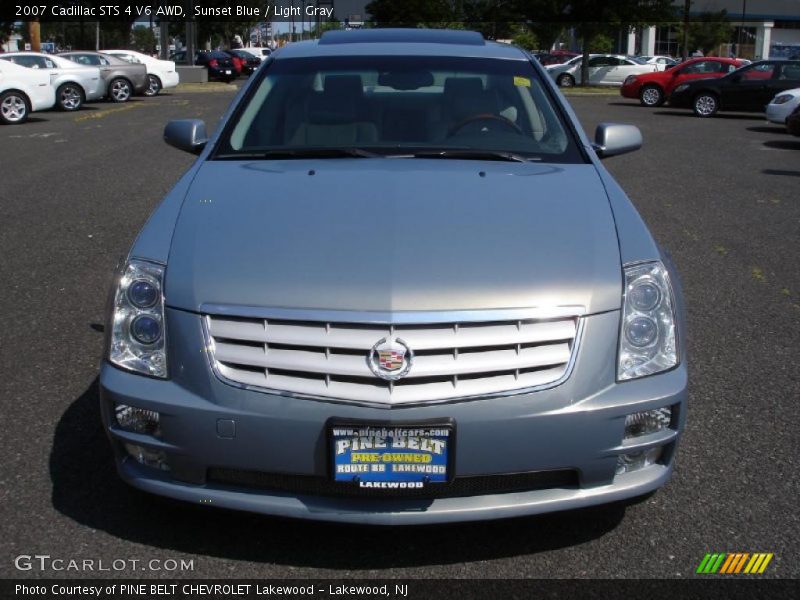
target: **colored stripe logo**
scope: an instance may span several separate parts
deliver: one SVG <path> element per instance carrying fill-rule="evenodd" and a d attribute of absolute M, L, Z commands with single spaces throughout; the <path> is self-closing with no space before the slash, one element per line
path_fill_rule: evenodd
<path fill-rule="evenodd" d="M 696 574 L 763 574 L 774 555 L 773 553 L 707 553 L 696 570 Z"/>

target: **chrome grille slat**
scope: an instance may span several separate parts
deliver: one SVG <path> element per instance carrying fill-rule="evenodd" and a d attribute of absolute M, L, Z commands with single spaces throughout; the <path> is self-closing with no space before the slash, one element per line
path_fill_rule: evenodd
<path fill-rule="evenodd" d="M 422 324 L 405 323 L 395 325 L 379 323 L 306 321 L 206 315 L 204 325 L 212 366 L 219 377 L 230 383 L 277 393 L 385 405 L 410 404 L 510 393 L 557 384 L 567 376 L 574 357 L 579 331 L 579 316 L 564 317 L 562 312 L 557 318 L 498 321 L 430 322 L 429 318 Z M 416 354 L 408 374 L 394 383 L 376 377 L 367 362 L 370 349 L 380 340 L 391 335 L 401 338 Z"/>

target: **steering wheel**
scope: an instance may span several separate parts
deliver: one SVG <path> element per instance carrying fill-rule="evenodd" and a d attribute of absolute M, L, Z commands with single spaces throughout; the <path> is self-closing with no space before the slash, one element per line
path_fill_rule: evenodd
<path fill-rule="evenodd" d="M 490 113 L 482 113 L 473 115 L 454 125 L 448 132 L 447 137 L 451 137 L 468 125 L 477 122 L 485 121 L 498 122 L 520 135 L 524 135 L 522 129 L 515 123 L 508 118 Z"/>

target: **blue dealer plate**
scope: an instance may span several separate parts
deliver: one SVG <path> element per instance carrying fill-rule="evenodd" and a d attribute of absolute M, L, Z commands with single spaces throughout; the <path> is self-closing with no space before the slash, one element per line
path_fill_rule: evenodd
<path fill-rule="evenodd" d="M 382 489 L 421 488 L 430 483 L 443 483 L 449 480 L 449 459 L 452 451 L 453 429 L 448 425 L 400 426 L 333 425 L 330 429 L 330 441 L 333 460 L 332 471 L 334 481 L 356 483 L 361 487 Z"/>

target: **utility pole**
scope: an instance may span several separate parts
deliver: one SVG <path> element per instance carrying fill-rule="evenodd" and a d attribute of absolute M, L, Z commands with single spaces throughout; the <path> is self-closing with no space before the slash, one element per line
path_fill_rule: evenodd
<path fill-rule="evenodd" d="M 688 47 L 689 39 L 689 19 L 691 4 L 691 0 L 685 0 L 684 4 L 683 25 L 682 58 L 684 61 L 688 59 L 689 53 Z"/>
<path fill-rule="evenodd" d="M 33 20 L 28 23 L 28 30 L 30 41 L 32 51 L 37 52 L 41 52 L 41 44 L 40 23 L 38 19 Z"/>

